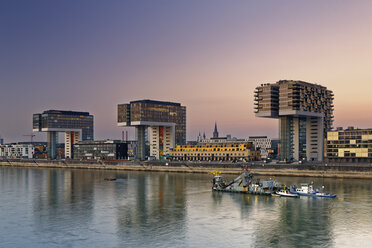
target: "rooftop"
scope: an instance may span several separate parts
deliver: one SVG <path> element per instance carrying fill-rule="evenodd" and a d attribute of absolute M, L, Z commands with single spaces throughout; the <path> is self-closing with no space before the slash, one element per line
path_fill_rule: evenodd
<path fill-rule="evenodd" d="M 179 103 L 163 101 L 159 101 L 155 100 L 144 99 L 144 100 L 131 101 L 130 104 L 137 103 L 144 103 L 153 104 L 164 105 L 177 106 L 181 106 L 181 104 Z"/>
<path fill-rule="evenodd" d="M 46 111 L 45 111 L 41 114 L 52 114 L 69 115 L 79 115 L 88 116 L 90 115 L 89 112 L 72 111 L 68 110 L 69 111 L 59 110 L 48 110 Z"/>

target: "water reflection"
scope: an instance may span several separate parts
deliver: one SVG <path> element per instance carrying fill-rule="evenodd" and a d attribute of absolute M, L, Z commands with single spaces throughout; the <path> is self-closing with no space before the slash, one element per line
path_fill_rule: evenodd
<path fill-rule="evenodd" d="M 185 227 L 186 205 L 186 197 L 185 193 L 186 183 L 185 177 L 168 174 L 153 174 L 153 175 L 137 174 L 135 182 L 135 187 L 129 187 L 124 197 L 128 197 L 128 200 L 123 200 L 122 204 L 118 208 L 118 234 L 129 246 L 133 241 L 133 245 L 143 242 L 146 243 L 150 238 L 155 246 L 160 244 L 168 239 L 173 239 L 175 243 L 180 242 L 184 239 Z M 130 199 L 136 199 L 133 201 Z"/>
<path fill-rule="evenodd" d="M 94 177 L 93 172 L 53 170 L 37 170 L 38 181 L 33 185 L 38 189 L 33 192 L 33 200 L 34 234 L 38 235 L 42 243 L 47 244 L 54 241 L 57 244 L 65 243 L 70 244 L 83 239 L 80 234 L 80 230 L 90 224 L 93 218 L 94 194 Z"/>
<path fill-rule="evenodd" d="M 324 247 L 341 246 L 368 246 L 372 241 L 372 185 L 370 180 L 306 178 L 282 177 L 275 179 L 287 185 L 313 181 L 316 187 L 325 186 L 326 191 L 338 194 L 338 199 L 324 199 L 304 197 L 295 199 L 216 192 L 211 192 L 210 175 L 202 175 L 103 171 L 42 169 L 0 168 L 0 217 L 2 221 L 0 228 L 0 241 L 4 247 L 85 247 L 120 247 L 124 245 L 128 247 L 225 247 L 229 246 L 242 247 L 279 247 L 320 246 Z M 105 177 L 116 177 L 116 181 L 104 181 Z"/>

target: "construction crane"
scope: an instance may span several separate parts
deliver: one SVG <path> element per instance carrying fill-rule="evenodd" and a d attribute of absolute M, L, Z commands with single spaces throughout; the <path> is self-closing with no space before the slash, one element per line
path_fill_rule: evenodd
<path fill-rule="evenodd" d="M 31 141 L 32 144 L 33 142 L 33 137 L 36 135 L 32 134 L 26 134 L 28 135 L 24 135 L 22 136 L 26 136 L 30 137 Z"/>

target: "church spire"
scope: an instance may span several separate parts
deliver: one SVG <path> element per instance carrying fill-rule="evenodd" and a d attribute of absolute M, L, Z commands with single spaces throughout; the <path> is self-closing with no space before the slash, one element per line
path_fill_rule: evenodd
<path fill-rule="evenodd" d="M 218 135 L 217 124 L 215 121 L 215 125 L 213 134 L 213 138 L 218 138 L 219 134 Z"/>
<path fill-rule="evenodd" d="M 202 141 L 202 137 L 200 131 L 197 137 L 197 142 L 201 142 Z"/>

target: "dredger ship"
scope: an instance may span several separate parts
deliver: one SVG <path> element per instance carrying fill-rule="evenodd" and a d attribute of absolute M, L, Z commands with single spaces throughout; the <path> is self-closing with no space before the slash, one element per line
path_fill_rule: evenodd
<path fill-rule="evenodd" d="M 296 186 L 292 186 L 289 188 L 284 185 L 280 185 L 273 180 L 266 180 L 254 179 L 253 174 L 245 170 L 235 179 L 228 183 L 223 180 L 220 172 L 211 172 L 214 176 L 212 182 L 212 190 L 215 191 L 225 192 L 240 193 L 262 195 L 267 195 L 289 197 L 294 197 L 307 196 L 323 198 L 334 198 L 337 196 L 334 194 L 330 194 L 322 193 L 309 187 L 310 184 L 302 184 L 302 188 L 297 188 Z"/>
<path fill-rule="evenodd" d="M 254 179 L 253 174 L 247 171 L 243 171 L 241 175 L 240 175 L 232 181 L 228 183 L 224 182 L 222 178 L 221 173 L 217 171 L 210 173 L 214 175 L 212 183 L 213 183 L 212 190 L 215 191 L 231 192 L 236 193 L 257 194 L 260 195 L 270 195 L 276 192 L 279 188 L 274 180 L 265 181 L 265 180 L 261 181 L 260 179 Z"/>

